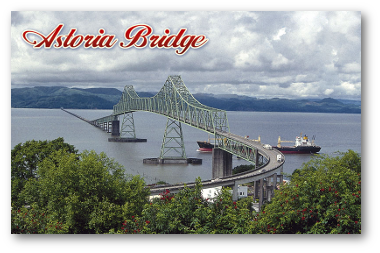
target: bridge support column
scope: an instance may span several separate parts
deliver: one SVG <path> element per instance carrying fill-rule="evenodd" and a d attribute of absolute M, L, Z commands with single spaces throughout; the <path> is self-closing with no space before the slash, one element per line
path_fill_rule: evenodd
<path fill-rule="evenodd" d="M 262 204 L 263 206 L 263 201 L 265 196 L 263 195 L 265 194 L 264 189 L 265 182 L 264 179 L 261 179 L 254 182 L 254 201 L 258 200 L 258 207 L 260 211 L 261 209 Z"/>
<path fill-rule="evenodd" d="M 266 199 L 269 203 L 270 202 L 273 194 L 273 186 L 271 184 L 271 177 L 267 177 L 269 178 L 266 178 L 266 188 L 265 186 L 266 192 Z"/>
<path fill-rule="evenodd" d="M 259 182 L 260 184 L 259 180 L 255 181 L 254 182 L 254 202 L 257 198 L 258 200 L 259 192 Z"/>
<path fill-rule="evenodd" d="M 279 178 L 279 182 L 280 188 L 283 184 L 283 175 L 282 174 L 278 176 Z"/>
<path fill-rule="evenodd" d="M 136 138 L 135 128 L 134 123 L 133 115 L 132 112 L 127 112 L 123 114 L 123 117 L 121 127 L 120 125 L 120 121 L 118 116 L 114 115 L 114 117 L 112 121 L 112 137 L 107 139 L 110 142 L 147 142 L 147 139 Z"/>
<path fill-rule="evenodd" d="M 274 193 L 277 188 L 277 177 L 278 179 L 277 173 L 274 173 L 273 176 L 273 188 L 272 197 L 274 197 Z"/>
<path fill-rule="evenodd" d="M 112 121 L 108 121 L 106 124 L 106 131 L 107 133 L 111 133 Z"/>
<path fill-rule="evenodd" d="M 259 188 L 259 210 L 261 210 L 261 207 L 263 203 L 264 193 L 264 188 L 263 190 L 264 186 L 263 188 L 264 184 L 264 179 L 260 179 Z"/>
<path fill-rule="evenodd" d="M 235 183 L 232 189 L 233 193 L 232 195 L 232 199 L 233 201 L 237 201 L 239 196 L 238 193 L 239 195 L 239 190 L 238 192 L 239 186 L 235 180 Z"/>
<path fill-rule="evenodd" d="M 232 175 L 232 154 L 229 153 L 223 150 L 218 148 L 214 148 L 212 152 L 212 179 L 221 178 Z"/>
<path fill-rule="evenodd" d="M 116 115 L 114 119 L 112 122 L 112 133 L 111 135 L 115 137 L 121 136 L 120 135 L 120 123 Z"/>

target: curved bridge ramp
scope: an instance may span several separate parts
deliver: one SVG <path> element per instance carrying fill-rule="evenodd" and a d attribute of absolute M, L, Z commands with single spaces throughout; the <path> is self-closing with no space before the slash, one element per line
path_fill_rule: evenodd
<path fill-rule="evenodd" d="M 194 98 L 185 85 L 180 75 L 174 76 L 169 76 L 162 88 L 154 97 L 139 97 L 132 86 L 125 86 L 120 100 L 113 108 L 113 114 L 93 121 L 92 124 L 97 125 L 112 121 L 120 115 L 137 111 L 145 111 L 159 114 L 188 125 L 207 132 L 215 136 L 215 146 L 229 153 L 246 160 L 255 165 L 254 172 L 245 173 L 244 175 L 224 177 L 220 183 L 224 182 L 227 184 L 237 181 L 242 182 L 241 176 L 260 179 L 262 175 L 267 175 L 277 173 L 285 161 L 284 156 L 278 150 L 268 150 L 263 148 L 261 143 L 253 141 L 237 135 L 230 132 L 226 111 L 210 107 L 202 104 Z M 158 188 L 157 191 L 163 190 Z"/>

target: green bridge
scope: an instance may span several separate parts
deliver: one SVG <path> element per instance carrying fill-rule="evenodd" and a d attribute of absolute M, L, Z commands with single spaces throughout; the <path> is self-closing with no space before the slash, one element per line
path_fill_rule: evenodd
<path fill-rule="evenodd" d="M 169 76 L 160 91 L 154 97 L 139 97 L 132 86 L 125 86 L 120 100 L 113 108 L 113 113 L 111 115 L 88 122 L 109 132 L 116 138 L 136 139 L 133 116 L 133 112 L 144 111 L 166 116 L 168 120 L 163 140 L 159 159 L 163 161 L 168 160 L 180 160 L 186 159 L 185 149 L 183 140 L 181 123 L 191 126 L 208 133 L 214 136 L 212 179 L 209 183 L 211 185 L 230 185 L 235 186 L 240 183 L 251 181 L 252 182 L 274 176 L 272 190 L 277 182 L 277 176 L 282 183 L 282 166 L 285 161 L 284 156 L 278 150 L 270 150 L 264 149 L 261 143 L 230 133 L 229 125 L 226 111 L 210 107 L 202 104 L 194 98 L 185 85 L 180 75 L 174 76 Z M 253 171 L 232 176 L 232 154 L 251 163 L 256 167 Z M 158 188 L 150 190 L 153 192 L 163 190 Z M 173 189 L 181 188 L 181 186 L 173 186 Z M 120 126 L 120 118 L 122 118 L 122 122 Z"/>

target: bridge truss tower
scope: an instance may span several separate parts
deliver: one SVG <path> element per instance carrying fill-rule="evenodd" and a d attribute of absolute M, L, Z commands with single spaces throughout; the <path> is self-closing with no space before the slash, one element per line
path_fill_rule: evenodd
<path fill-rule="evenodd" d="M 182 129 L 181 122 L 176 121 L 172 119 L 168 118 L 161 148 L 160 156 L 159 159 L 176 159 L 185 160 L 187 159 L 185 149 Z"/>
<path fill-rule="evenodd" d="M 123 114 L 123 118 L 121 127 L 120 136 L 124 138 L 131 138 L 136 139 L 135 127 L 134 123 L 133 112 L 127 112 Z"/>

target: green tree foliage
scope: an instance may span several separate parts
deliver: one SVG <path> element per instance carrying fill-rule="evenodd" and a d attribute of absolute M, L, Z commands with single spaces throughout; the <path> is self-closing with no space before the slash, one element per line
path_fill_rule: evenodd
<path fill-rule="evenodd" d="M 145 206 L 141 216 L 133 216 L 122 223 L 118 233 L 152 233 L 175 234 L 214 234 L 219 233 L 223 234 L 232 233 L 243 233 L 247 231 L 247 222 L 253 217 L 251 211 L 247 208 L 247 204 L 253 201 L 248 199 L 237 201 L 232 201 L 232 196 L 228 188 L 224 188 L 221 193 L 212 200 L 203 199 L 201 193 L 202 185 L 199 177 L 194 188 L 186 188 L 174 195 L 167 191 L 160 195 L 160 197 L 155 199 L 150 203 Z"/>
<path fill-rule="evenodd" d="M 255 168 L 254 165 L 238 165 L 240 166 L 236 166 L 232 171 L 233 176 L 234 175 L 240 173 L 251 170 Z"/>
<path fill-rule="evenodd" d="M 61 150 L 68 153 L 78 153 L 72 145 L 65 143 L 63 138 L 58 138 L 51 141 L 37 141 L 33 140 L 18 144 L 11 151 L 11 200 L 13 205 L 17 208 L 21 207 L 26 204 L 19 200 L 18 196 L 21 191 L 24 187 L 25 183 L 30 179 L 36 177 L 36 171 L 39 163 L 45 158 L 52 154 L 54 151 Z"/>
<path fill-rule="evenodd" d="M 319 156 L 307 163 L 293 174 L 290 183 L 282 186 L 275 192 L 275 196 L 268 204 L 264 205 L 259 213 L 251 212 L 250 207 L 253 199 L 248 198 L 233 202 L 229 189 L 223 189 L 221 193 L 211 202 L 202 199 L 200 193 L 201 184 L 199 178 L 195 189 L 186 188 L 179 193 L 174 195 L 167 191 L 151 203 L 146 205 L 140 217 L 135 216 L 123 222 L 118 233 L 221 233 L 279 234 L 277 233 L 288 234 L 301 233 L 310 234 L 349 233 L 353 234 L 361 233 L 361 178 L 360 174 L 361 162 L 360 156 L 354 152 L 350 151 L 335 157 Z"/>
<path fill-rule="evenodd" d="M 33 206 L 30 208 L 22 207 L 11 211 L 11 233 L 14 234 L 64 234 L 68 232 L 68 227 L 58 220 L 58 217 L 47 212 L 41 209 L 36 210 Z"/>
<path fill-rule="evenodd" d="M 19 170 L 20 174 L 12 174 L 12 183 L 20 177 L 23 181 L 22 188 L 15 198 L 19 203 L 27 203 L 17 206 L 12 203 L 11 220 L 11 233 L 159 233 L 176 234 L 279 233 L 287 234 L 300 233 L 325 234 L 332 233 L 361 233 L 361 158 L 357 153 L 350 151 L 331 157 L 324 155 L 318 156 L 294 171 L 288 184 L 281 185 L 270 202 L 264 205 L 259 213 L 252 210 L 252 198 L 247 198 L 236 201 L 232 201 L 232 194 L 228 188 L 223 188 L 219 195 L 212 199 L 203 199 L 201 179 L 197 179 L 194 188 L 186 187 L 176 195 L 166 191 L 150 202 L 147 200 L 149 190 L 142 179 L 125 175 L 122 167 L 104 154 L 97 154 L 93 151 L 77 154 L 72 146 L 66 146 L 61 139 L 57 147 L 45 148 L 50 144 L 46 143 L 39 148 L 36 141 L 29 144 L 31 151 L 20 149 L 21 145 L 16 148 L 22 151 L 23 156 L 12 155 L 17 161 L 12 162 L 12 173 Z"/>
<path fill-rule="evenodd" d="M 335 157 L 323 156 L 319 156 L 307 163 L 299 170 L 293 173 L 290 183 L 283 186 L 276 192 L 274 197 L 271 202 L 264 206 L 261 213 L 257 215 L 257 222 L 253 224 L 253 230 L 259 233 L 303 233 L 324 234 L 331 233 L 336 234 L 361 233 L 361 176 L 360 172 L 361 164 L 361 159 L 359 155 L 352 151 L 348 152 Z"/>
<path fill-rule="evenodd" d="M 12 232 L 18 233 L 107 233 L 111 229 L 118 228 L 124 217 L 129 217 L 134 214 L 140 215 L 150 190 L 145 187 L 145 182 L 138 176 L 131 176 L 125 175 L 123 167 L 107 157 L 104 153 L 98 154 L 92 151 L 79 154 L 67 152 L 64 148 L 53 152 L 36 164 L 33 177 L 28 178 L 18 196 L 19 201 L 28 204 L 25 208 L 12 205 Z M 32 212 L 24 210 L 27 206 L 29 210 L 33 210 L 33 222 L 30 215 L 24 215 Z"/>

